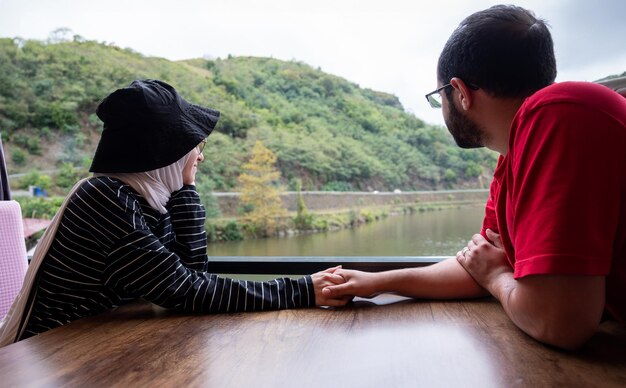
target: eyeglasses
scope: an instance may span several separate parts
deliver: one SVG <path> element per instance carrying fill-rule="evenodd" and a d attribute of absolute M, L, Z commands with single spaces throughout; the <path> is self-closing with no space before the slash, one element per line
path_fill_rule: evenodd
<path fill-rule="evenodd" d="M 205 139 L 203 139 L 197 146 L 198 153 L 201 154 L 203 151 L 207 143 L 207 140 Z"/>
<path fill-rule="evenodd" d="M 441 91 L 448 87 L 452 87 L 450 83 L 442 86 L 438 88 L 434 91 L 425 95 L 426 99 L 432 108 L 442 108 L 442 100 Z M 469 88 L 473 90 L 477 90 L 480 88 L 474 84 L 466 83 Z"/>
<path fill-rule="evenodd" d="M 438 88 L 434 91 L 425 95 L 426 99 L 432 108 L 441 108 L 442 106 L 442 97 L 440 93 L 440 92 L 446 88 L 451 86 L 450 82 L 447 84 L 442 86 Z"/>

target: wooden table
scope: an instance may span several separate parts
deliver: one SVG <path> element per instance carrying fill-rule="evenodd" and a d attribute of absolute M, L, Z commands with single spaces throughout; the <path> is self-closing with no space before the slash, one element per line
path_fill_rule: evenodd
<path fill-rule="evenodd" d="M 305 309 L 288 311 L 195 316 L 174 313 L 146 303 L 135 303 L 96 317 L 80 320 L 24 341 L 0 349 L 0 386 L 169 387 L 205 386 L 210 387 L 465 387 L 626 386 L 626 327 L 606 321 L 585 347 L 576 352 L 565 352 L 539 344 L 517 329 L 509 320 L 495 300 L 436 302 L 410 300 L 388 304 L 389 298 L 382 295 L 377 301 L 380 305 L 363 302 L 341 309 Z"/>

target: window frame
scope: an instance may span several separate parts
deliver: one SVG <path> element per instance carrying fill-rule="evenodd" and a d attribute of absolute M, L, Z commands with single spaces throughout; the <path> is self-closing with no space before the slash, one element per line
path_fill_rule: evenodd
<path fill-rule="evenodd" d="M 378 272 L 403 268 L 428 266 L 450 258 L 452 256 L 387 256 L 383 257 L 357 256 L 330 257 L 322 256 L 210 256 L 208 271 L 212 273 L 245 274 L 263 275 L 270 274 L 281 274 L 300 275 L 311 274 L 332 267 L 340 265 L 344 268 L 372 272 Z"/>

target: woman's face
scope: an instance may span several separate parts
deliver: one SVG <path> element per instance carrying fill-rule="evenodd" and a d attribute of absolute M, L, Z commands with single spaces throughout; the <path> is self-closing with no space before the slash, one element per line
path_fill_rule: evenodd
<path fill-rule="evenodd" d="M 195 147 L 191 152 L 191 154 L 185 165 L 182 173 L 183 175 L 183 183 L 187 185 L 195 185 L 195 178 L 197 170 L 197 165 L 204 160 L 203 153 L 198 150 L 198 147 Z"/>

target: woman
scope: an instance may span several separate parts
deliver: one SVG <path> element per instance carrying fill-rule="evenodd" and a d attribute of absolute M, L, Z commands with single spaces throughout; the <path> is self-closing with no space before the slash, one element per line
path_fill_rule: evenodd
<path fill-rule="evenodd" d="M 26 338 L 83 317 L 100 313 L 141 297 L 163 307 L 192 312 L 230 312 L 345 304 L 344 300 L 325 299 L 320 291 L 326 286 L 343 282 L 341 277 L 333 274 L 335 268 L 298 279 L 281 278 L 266 282 L 232 280 L 207 272 L 210 265 L 206 253 L 205 212 L 194 186 L 197 164 L 204 160 L 203 152 L 207 137 L 218 122 L 219 112 L 188 103 L 169 84 L 154 80 L 135 81 L 127 88 L 117 90 L 102 101 L 96 112 L 105 125 L 90 171 L 95 177 L 78 182 L 39 245 L 24 286 L 0 330 L 0 346 Z"/>

